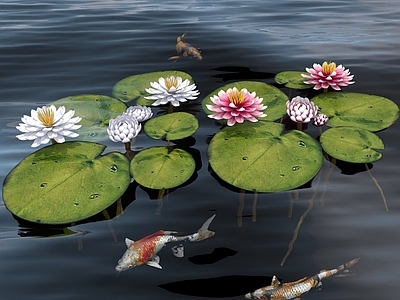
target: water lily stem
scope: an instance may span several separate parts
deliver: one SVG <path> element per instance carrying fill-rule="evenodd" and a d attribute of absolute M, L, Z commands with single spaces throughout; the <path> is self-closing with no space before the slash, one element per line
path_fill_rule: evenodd
<path fill-rule="evenodd" d="M 56 139 L 51 139 L 51 141 L 53 145 L 56 144 L 58 143 L 54 140 Z"/>
<path fill-rule="evenodd" d="M 301 122 L 297 122 L 297 129 L 300 131 L 302 131 L 302 123 Z"/>
<path fill-rule="evenodd" d="M 173 106 L 171 102 L 170 103 L 168 110 L 168 114 L 173 112 Z"/>
<path fill-rule="evenodd" d="M 126 152 L 131 152 L 131 142 L 126 142 L 128 143 L 124 143 L 125 148 Z"/>

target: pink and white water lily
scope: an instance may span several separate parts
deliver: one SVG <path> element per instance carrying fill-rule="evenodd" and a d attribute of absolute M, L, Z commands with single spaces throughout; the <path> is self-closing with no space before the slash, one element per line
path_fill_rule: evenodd
<path fill-rule="evenodd" d="M 287 109 L 287 113 L 292 121 L 299 123 L 307 123 L 311 121 L 312 119 L 316 117 L 318 110 L 318 106 L 316 105 L 306 97 L 296 96 L 291 101 L 287 101 L 286 104 Z"/>
<path fill-rule="evenodd" d="M 325 114 L 318 114 L 314 119 L 314 125 L 319 127 L 324 125 L 325 124 L 326 124 L 329 119 Z"/>
<path fill-rule="evenodd" d="M 210 99 L 213 103 L 213 105 L 206 105 L 207 109 L 215 113 L 208 115 L 209 118 L 213 118 L 217 120 L 227 120 L 227 125 L 232 126 L 236 123 L 242 123 L 246 120 L 253 122 L 257 122 L 259 118 L 267 116 L 263 111 L 268 107 L 262 104 L 263 98 L 258 97 L 255 92 L 250 93 L 245 87 L 239 91 L 235 86 L 234 88 L 230 88 L 225 92 L 224 90 L 220 90 L 217 95 L 213 95 Z"/>
<path fill-rule="evenodd" d="M 65 113 L 65 107 L 61 105 L 58 109 L 53 105 L 48 106 L 38 107 L 36 110 L 32 109 L 30 116 L 24 115 L 21 119 L 22 122 L 15 128 L 24 133 L 16 136 L 19 140 L 34 140 L 31 147 L 37 147 L 42 144 L 46 144 L 51 141 L 54 143 L 61 143 L 65 142 L 65 137 L 76 137 L 80 135 L 71 130 L 79 129 L 82 125 L 77 125 L 75 124 L 81 121 L 81 117 L 73 117 L 75 110 L 70 110 Z"/>
<path fill-rule="evenodd" d="M 329 63 L 325 61 L 322 65 L 315 63 L 313 64 L 313 68 L 306 68 L 307 74 L 302 74 L 302 76 L 308 80 L 303 82 L 307 84 L 314 85 L 315 90 L 323 89 L 327 89 L 331 87 L 335 90 L 341 90 L 341 88 L 354 83 L 353 79 L 354 75 L 350 75 L 349 69 L 345 69 L 342 65 L 337 66 L 336 63 L 332 62 Z"/>

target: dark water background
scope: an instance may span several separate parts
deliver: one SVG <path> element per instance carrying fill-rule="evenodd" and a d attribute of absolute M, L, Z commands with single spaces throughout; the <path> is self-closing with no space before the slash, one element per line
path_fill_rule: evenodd
<path fill-rule="evenodd" d="M 124 199 L 130 203 L 123 214 L 111 221 L 92 222 L 70 227 L 76 234 L 54 238 L 54 231 L 20 226 L 1 202 L 0 207 L 0 299 L 194 299 L 198 296 L 243 298 L 243 294 L 256 286 L 269 284 L 269 277 L 274 274 L 286 281 L 313 274 L 321 269 L 334 267 L 355 257 L 362 257 L 353 270 L 357 276 L 327 279 L 322 290 L 309 293 L 305 299 L 397 299 L 400 270 L 398 254 L 400 243 L 399 165 L 399 122 L 378 134 L 385 143 L 384 157 L 370 170 L 386 195 L 389 211 L 385 210 L 379 190 L 367 172 L 346 175 L 326 161 L 318 182 L 315 178 L 312 188 L 298 190 L 299 199 L 294 202 L 292 217 L 288 216 L 292 192 L 258 194 L 255 223 L 252 217 L 253 194 L 245 194 L 242 219 L 237 217 L 241 195 L 220 185 L 209 173 L 206 152 L 208 139 L 219 129 L 212 120 L 206 118 L 198 105 L 196 116 L 201 122 L 192 147 L 200 153 L 202 164 L 195 182 L 172 192 L 164 198 L 162 209 L 141 187 L 133 187 Z M 302 70 L 313 63 L 331 60 L 349 67 L 357 82 L 345 90 L 382 95 L 399 104 L 400 44 L 400 4 L 397 0 L 355 1 L 250 1 L 125 1 L 19 1 L 3 0 L 0 4 L 0 80 L 1 84 L 0 117 L 0 181 L 4 178 L 18 162 L 33 151 L 29 142 L 18 141 L 15 136 L 19 132 L 13 127 L 22 115 L 37 107 L 67 96 L 86 93 L 110 95 L 112 86 L 124 77 L 145 72 L 173 69 L 185 71 L 193 76 L 201 93 L 198 102 L 211 91 L 233 80 L 253 79 L 273 83 L 272 75 L 284 70 Z M 213 213 L 218 214 L 211 227 L 217 234 L 211 239 L 199 243 L 186 245 L 186 258 L 176 259 L 167 247 L 160 252 L 162 270 L 143 266 L 115 276 L 114 267 L 125 250 L 124 238 L 138 239 L 159 229 L 193 232 Z M 175 63 L 166 59 L 175 53 L 175 38 L 187 31 L 187 41 L 203 50 L 204 60 L 180 59 Z M 313 207 L 304 220 L 292 252 L 282 267 L 281 262 L 301 216 L 309 205 L 315 191 Z M 135 145 L 146 147 L 158 143 L 141 134 Z M 108 151 L 123 150 L 120 145 L 107 141 Z M 173 293 L 159 285 L 176 282 Z M 206 256 L 213 252 L 222 255 Z"/>

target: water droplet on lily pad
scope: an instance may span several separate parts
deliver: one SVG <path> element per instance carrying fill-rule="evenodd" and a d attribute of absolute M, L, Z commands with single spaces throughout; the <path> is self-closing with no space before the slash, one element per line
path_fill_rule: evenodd
<path fill-rule="evenodd" d="M 47 182 L 44 182 L 40 184 L 40 188 L 41 186 L 42 188 L 47 186 Z"/>
<path fill-rule="evenodd" d="M 280 177 L 284 177 L 286 175 L 282 173 L 281 172 Z"/>
<path fill-rule="evenodd" d="M 110 165 L 110 171 L 113 172 L 117 172 L 118 168 L 116 165 L 112 165 L 111 167 Z"/>
<path fill-rule="evenodd" d="M 75 201 L 74 206 L 78 206 L 79 204 L 80 203 L 76 202 Z"/>
<path fill-rule="evenodd" d="M 300 169 L 300 166 L 296 166 L 298 165 L 292 167 L 292 171 L 296 171 Z"/>
<path fill-rule="evenodd" d="M 298 143 L 299 146 L 302 147 L 306 147 L 306 143 L 305 145 L 304 141 L 300 140 Z"/>
<path fill-rule="evenodd" d="M 93 194 L 91 194 L 89 198 L 91 199 L 95 199 L 99 197 L 99 194 L 95 193 Z"/>
<path fill-rule="evenodd" d="M 246 156 L 242 157 L 242 160 L 247 160 L 248 158 L 249 157 Z"/>

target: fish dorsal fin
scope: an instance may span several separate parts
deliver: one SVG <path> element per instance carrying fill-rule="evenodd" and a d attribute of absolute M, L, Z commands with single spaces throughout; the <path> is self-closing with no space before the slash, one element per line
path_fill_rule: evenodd
<path fill-rule="evenodd" d="M 271 282 L 271 286 L 273 286 L 275 288 L 281 285 L 281 283 L 277 278 L 275 274 L 272 278 Z"/>
<path fill-rule="evenodd" d="M 134 243 L 134 241 L 128 238 L 125 238 L 125 243 L 128 248 L 129 248 L 130 245 Z"/>
<path fill-rule="evenodd" d="M 159 264 L 160 260 L 160 257 L 158 255 L 154 255 L 146 264 L 149 266 L 154 267 L 160 269 L 162 269 L 161 265 Z"/>

